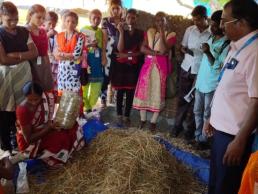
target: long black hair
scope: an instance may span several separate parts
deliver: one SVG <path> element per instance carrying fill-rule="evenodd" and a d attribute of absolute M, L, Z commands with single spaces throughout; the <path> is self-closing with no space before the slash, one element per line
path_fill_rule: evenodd
<path fill-rule="evenodd" d="M 33 93 L 39 95 L 37 96 L 42 96 L 43 92 L 43 90 L 41 86 L 37 83 L 30 81 L 28 82 L 24 85 L 22 90 L 24 95 L 27 96 Z"/>
<path fill-rule="evenodd" d="M 0 3 L 0 15 L 18 15 L 18 10 L 16 6 L 11 2 L 7 1 Z"/>
<path fill-rule="evenodd" d="M 195 7 L 191 13 L 192 16 L 195 17 L 199 16 L 205 18 L 207 18 L 207 10 L 205 6 L 199 5 Z"/>
<path fill-rule="evenodd" d="M 11 2 L 7 1 L 0 3 L 0 25 L 2 24 L 1 17 L 3 15 L 10 15 L 8 16 L 18 15 L 18 10 L 16 6 Z"/>

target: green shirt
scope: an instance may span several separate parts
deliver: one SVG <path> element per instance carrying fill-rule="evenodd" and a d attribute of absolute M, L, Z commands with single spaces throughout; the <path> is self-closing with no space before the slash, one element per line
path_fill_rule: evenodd
<path fill-rule="evenodd" d="M 226 37 L 225 36 L 217 40 L 214 40 L 214 36 L 210 38 L 207 43 L 209 44 L 211 53 L 215 59 L 214 64 L 210 64 L 209 60 L 206 54 L 203 54 L 203 55 L 200 67 L 198 73 L 196 83 L 196 89 L 203 93 L 207 93 L 211 92 L 215 90 L 218 84 L 218 78 L 225 59 L 227 55 L 229 47 L 229 45 L 228 45 L 224 48 L 222 48 L 225 41 L 227 41 Z"/>
<path fill-rule="evenodd" d="M 93 29 L 93 27 L 91 26 L 84 26 L 81 30 L 81 32 L 85 34 L 87 37 L 89 33 L 89 31 L 93 31 L 95 34 L 95 39 L 96 39 L 98 44 L 98 48 L 102 49 L 103 45 L 103 36 L 101 28 L 97 27 L 97 29 Z M 94 48 L 89 48 L 89 52 L 94 52 L 93 49 Z"/>

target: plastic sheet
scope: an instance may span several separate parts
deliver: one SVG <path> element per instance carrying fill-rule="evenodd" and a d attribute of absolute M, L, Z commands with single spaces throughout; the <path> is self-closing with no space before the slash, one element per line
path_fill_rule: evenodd
<path fill-rule="evenodd" d="M 23 162 L 20 162 L 19 165 L 20 170 L 19 173 L 17 180 L 17 184 L 16 193 L 27 193 L 29 192 L 29 188 L 27 176 L 27 167 L 26 169 L 27 163 Z"/>
<path fill-rule="evenodd" d="M 181 150 L 177 148 L 165 140 L 160 137 L 155 137 L 155 139 L 165 146 L 165 147 L 169 152 L 171 155 L 175 156 L 178 160 L 182 162 L 186 165 L 190 167 L 194 172 L 198 179 L 205 184 L 208 184 L 209 178 L 209 160 L 204 159 L 195 155 Z"/>
<path fill-rule="evenodd" d="M 100 120 L 96 119 L 92 119 L 88 121 L 83 127 L 83 131 L 84 139 L 86 143 L 90 143 L 97 135 L 99 133 L 107 129 L 108 127 L 101 122 Z"/>
<path fill-rule="evenodd" d="M 76 121 L 76 119 L 79 115 L 80 108 L 81 104 L 81 97 L 77 93 L 66 91 L 64 91 L 62 95 L 60 103 L 54 120 L 61 128 L 65 129 L 69 129 L 73 127 Z"/>

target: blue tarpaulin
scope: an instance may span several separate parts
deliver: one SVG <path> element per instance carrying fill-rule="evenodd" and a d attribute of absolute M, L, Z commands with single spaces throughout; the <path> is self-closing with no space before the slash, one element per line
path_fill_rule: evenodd
<path fill-rule="evenodd" d="M 107 129 L 108 127 L 103 124 L 100 120 L 96 119 L 92 119 L 88 121 L 87 122 L 83 127 L 83 133 L 84 139 L 86 143 L 90 143 L 93 139 L 95 139 L 97 135 Z"/>
<path fill-rule="evenodd" d="M 205 184 L 208 184 L 209 176 L 209 160 L 204 159 L 199 157 L 195 155 L 181 150 L 177 148 L 165 140 L 160 137 L 156 137 L 155 139 L 165 146 L 165 147 L 169 152 L 170 154 L 174 156 L 180 161 L 192 169 L 195 175 L 199 180 Z"/>

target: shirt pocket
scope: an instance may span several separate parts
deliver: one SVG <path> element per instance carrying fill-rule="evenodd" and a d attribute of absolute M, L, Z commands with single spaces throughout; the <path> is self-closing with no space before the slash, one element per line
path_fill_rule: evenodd
<path fill-rule="evenodd" d="M 238 90 L 244 92 L 242 91 L 245 87 L 246 89 L 246 82 L 245 73 L 242 71 L 241 71 L 237 68 L 233 70 L 233 79 L 231 83 L 233 88 L 237 89 Z"/>

